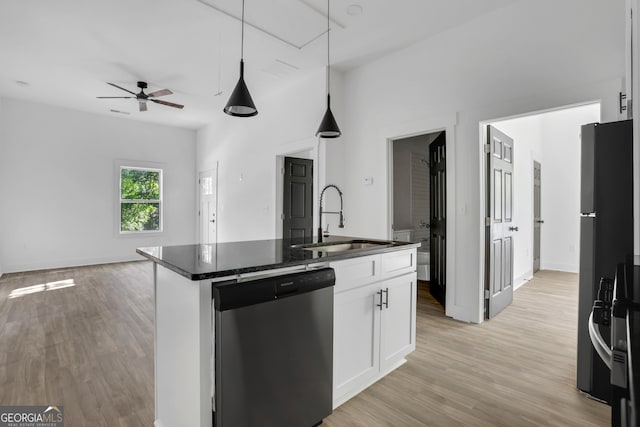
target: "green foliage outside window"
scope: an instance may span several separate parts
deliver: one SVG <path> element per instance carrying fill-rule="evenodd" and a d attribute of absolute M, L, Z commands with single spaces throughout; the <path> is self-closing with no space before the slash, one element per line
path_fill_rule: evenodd
<path fill-rule="evenodd" d="M 120 228 L 122 232 L 149 231 L 160 231 L 160 196 L 161 192 L 160 187 L 160 171 L 139 169 L 132 169 L 122 168 L 120 179 L 121 217 Z"/>

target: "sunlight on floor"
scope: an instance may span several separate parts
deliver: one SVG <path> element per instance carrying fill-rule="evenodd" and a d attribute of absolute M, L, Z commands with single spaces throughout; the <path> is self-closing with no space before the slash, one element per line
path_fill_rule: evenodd
<path fill-rule="evenodd" d="M 8 298 L 11 299 L 25 296 L 31 294 L 37 293 L 45 291 L 54 290 L 76 286 L 74 279 L 68 279 L 64 280 L 35 285 L 16 289 L 10 293 Z"/>

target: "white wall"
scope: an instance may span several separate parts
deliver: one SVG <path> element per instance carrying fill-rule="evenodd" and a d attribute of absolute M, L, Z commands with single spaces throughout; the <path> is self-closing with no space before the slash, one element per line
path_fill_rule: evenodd
<path fill-rule="evenodd" d="M 481 237 L 484 190 L 481 185 L 480 121 L 594 100 L 602 100 L 603 121 L 617 119 L 617 97 L 624 73 L 624 2 L 620 0 L 603 2 L 570 0 L 561 2 L 544 0 L 536 2 L 518 2 L 371 63 L 346 73 L 344 80 L 345 114 L 348 132 L 344 134 L 346 156 L 351 165 L 345 173 L 346 191 L 353 195 L 351 202 L 360 221 L 348 224 L 347 234 L 385 237 L 387 220 L 386 155 L 386 138 L 390 137 L 387 130 L 399 124 L 447 114 L 457 114 L 455 141 L 451 151 L 455 152 L 455 198 L 456 216 L 447 220 L 454 221 L 456 230 L 455 255 L 456 282 L 446 284 L 452 294 L 452 306 L 447 305 L 447 313 L 462 320 L 481 321 L 483 314 L 482 286 L 484 249 Z M 359 183 L 366 176 L 374 176 L 374 188 L 363 192 Z"/>
<path fill-rule="evenodd" d="M 0 173 L 0 180 L 6 183 L 1 196 L 5 229 L 0 245 L 4 253 L 4 272 L 10 272 L 138 259 L 135 248 L 143 246 L 194 243 L 196 225 L 195 131 L 186 130 L 125 120 L 11 99 L 4 99 L 0 125 L 0 138 L 5 144 Z M 115 163 L 118 159 L 162 163 L 164 172 L 164 230 L 163 234 L 141 237 L 118 237 L 115 215 L 117 199 Z"/>
<path fill-rule="evenodd" d="M 393 218 L 394 230 L 404 230 L 413 228 L 412 201 L 412 169 L 411 152 L 420 153 L 424 158 L 428 159 L 428 148 L 429 140 L 425 134 L 417 136 L 398 140 L 393 142 L 393 205 L 394 216 Z"/>
<path fill-rule="evenodd" d="M 579 267 L 580 205 L 580 194 L 581 124 L 600 122 L 600 109 L 597 104 L 579 108 L 559 111 L 541 115 L 541 128 L 542 148 L 545 160 L 542 167 L 542 218 L 544 222 L 542 229 L 541 256 L 541 268 L 545 269 L 574 272 L 578 272 Z"/>
<path fill-rule="evenodd" d="M 603 121 L 617 119 L 617 98 L 624 73 L 624 1 L 575 0 L 518 2 L 345 73 L 341 79 L 332 78 L 332 101 L 343 135 L 339 140 L 322 143 L 320 174 L 327 173 L 326 182 L 342 185 L 345 195 L 345 235 L 388 238 L 388 139 L 412 135 L 393 135 L 390 130 L 412 123 L 436 122 L 440 118 L 455 117 L 455 131 L 446 155 L 454 158 L 455 179 L 450 188 L 454 195 L 449 198 L 457 213 L 447 220 L 455 226 L 453 255 L 448 258 L 455 271 L 455 280 L 447 284 L 447 314 L 462 320 L 478 322 L 483 318 L 482 282 L 483 268 L 482 214 L 483 195 L 479 122 L 593 100 L 602 100 Z M 220 160 L 219 237 L 221 241 L 274 237 L 275 151 L 281 146 L 312 138 L 324 110 L 324 72 L 291 82 L 291 86 L 276 96 L 256 101 L 260 115 L 250 119 L 220 118 L 198 134 L 198 169 L 204 169 L 211 161 Z M 436 130 L 452 125 L 447 121 L 424 130 Z M 373 185 L 364 185 L 364 178 L 373 178 Z M 246 179 L 238 181 L 241 171 Z"/>
<path fill-rule="evenodd" d="M 541 269 L 577 272 L 579 267 L 579 207 L 581 142 L 580 137 L 580 125 L 600 121 L 600 107 L 598 103 L 580 106 L 491 123 L 514 139 L 514 222 L 520 229 L 514 236 L 514 280 L 516 287 L 532 277 L 533 247 L 533 160 L 541 163 L 542 180 L 541 195 L 542 219 L 545 221 L 541 228 Z"/>
<path fill-rule="evenodd" d="M 197 170 L 209 169 L 213 162 L 218 161 L 218 242 L 281 238 L 276 235 L 276 215 L 281 209 L 276 206 L 276 157 L 281 154 L 307 150 L 318 145 L 315 133 L 326 108 L 325 70 L 319 70 L 315 73 L 295 79 L 281 92 L 266 98 L 254 99 L 259 113 L 253 118 L 237 118 L 221 114 L 215 118 L 212 124 L 198 131 L 197 156 Z M 343 138 L 322 140 L 320 147 L 320 165 L 316 164 L 313 172 L 320 176 L 320 188 L 326 183 L 341 185 Z M 331 82 L 332 92 L 332 110 L 341 129 L 345 131 L 341 113 L 340 74 L 333 74 Z M 345 223 L 360 220 L 353 213 L 352 196 L 346 192 L 344 197 L 345 207 Z M 332 192 L 325 195 L 325 210 L 339 210 L 339 198 Z M 331 234 L 337 234 L 338 216 L 324 216 L 323 227 L 329 221 Z M 331 177 L 325 182 L 325 174 Z"/>

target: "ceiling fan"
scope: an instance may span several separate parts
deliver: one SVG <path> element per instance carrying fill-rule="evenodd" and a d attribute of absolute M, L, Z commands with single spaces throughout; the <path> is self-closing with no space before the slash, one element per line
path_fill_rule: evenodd
<path fill-rule="evenodd" d="M 139 111 L 147 111 L 147 103 L 148 101 L 180 109 L 184 108 L 184 105 L 178 104 L 152 98 L 154 98 L 173 94 L 172 90 L 166 89 L 159 90 L 148 94 L 144 93 L 144 89 L 148 87 L 147 83 L 142 81 L 138 81 L 137 86 L 141 90 L 137 94 L 116 84 L 107 82 L 110 85 L 134 95 L 135 96 L 110 96 L 96 97 L 100 99 L 136 99 L 139 104 Z"/>

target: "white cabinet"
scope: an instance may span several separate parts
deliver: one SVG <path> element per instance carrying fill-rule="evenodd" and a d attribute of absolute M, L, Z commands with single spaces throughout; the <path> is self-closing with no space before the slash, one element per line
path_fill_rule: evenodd
<path fill-rule="evenodd" d="M 400 276 L 384 282 L 383 299 L 384 308 L 381 310 L 380 371 L 385 373 L 397 366 L 398 362 L 415 349 L 416 323 L 416 309 L 417 287 L 416 275 L 414 273 Z"/>
<path fill-rule="evenodd" d="M 336 274 L 334 305 L 334 408 L 354 396 L 404 362 L 404 357 L 415 349 L 415 335 L 417 284 L 415 269 L 415 249 L 412 249 L 330 263 Z"/>
<path fill-rule="evenodd" d="M 379 374 L 380 318 L 380 310 L 374 305 L 380 288 L 376 283 L 335 294 L 334 303 L 334 371 L 333 379 L 334 395 L 334 408 L 336 401 L 349 394 L 352 390 L 365 388 Z"/>

